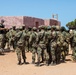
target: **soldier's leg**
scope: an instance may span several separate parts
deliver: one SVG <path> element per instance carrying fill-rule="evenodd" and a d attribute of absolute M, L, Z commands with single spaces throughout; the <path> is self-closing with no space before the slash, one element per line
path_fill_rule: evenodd
<path fill-rule="evenodd" d="M 46 63 L 47 67 L 49 64 L 49 55 L 46 48 L 45 50 L 44 48 L 44 52 Z"/>
<path fill-rule="evenodd" d="M 73 61 L 75 61 L 76 63 L 76 47 L 74 45 L 73 52 Z"/>
<path fill-rule="evenodd" d="M 65 51 L 63 50 L 61 50 L 61 56 L 62 62 L 65 62 Z M 64 48 L 63 47 L 63 49 L 64 49 Z"/>
<path fill-rule="evenodd" d="M 52 60 L 51 53 L 51 47 L 49 46 L 47 50 L 47 51 L 49 55 L 49 64 L 50 64 Z"/>
<path fill-rule="evenodd" d="M 64 54 L 68 55 L 69 53 L 69 45 L 67 45 L 66 48 L 66 53 Z"/>
<path fill-rule="evenodd" d="M 11 38 L 9 39 L 9 43 L 10 51 L 12 47 Z"/>
<path fill-rule="evenodd" d="M 52 47 L 51 49 L 51 53 L 52 59 L 51 65 L 55 65 L 56 63 L 56 59 L 55 52 L 55 48 Z"/>
<path fill-rule="evenodd" d="M 2 34 L 2 47 L 4 50 L 6 43 L 6 41 L 5 34 Z"/>
<path fill-rule="evenodd" d="M 16 52 L 18 60 L 18 65 L 22 64 L 21 63 L 21 49 L 18 47 L 16 47 Z"/>
<path fill-rule="evenodd" d="M 4 39 L 2 43 L 2 48 L 4 49 L 6 45 L 6 41 Z"/>
<path fill-rule="evenodd" d="M 45 57 L 44 50 L 43 48 L 41 54 L 42 61 L 40 62 L 44 62 L 45 61 Z"/>
<path fill-rule="evenodd" d="M 31 48 L 33 49 L 32 52 L 32 64 L 36 63 L 35 62 L 36 54 L 36 49 L 35 48 Z"/>
<path fill-rule="evenodd" d="M 23 48 L 25 47 L 21 48 L 22 53 L 23 63 L 26 64 L 26 59 L 25 48 Z"/>
<path fill-rule="evenodd" d="M 9 39 L 7 42 L 7 49 L 10 49 L 9 44 Z"/>
<path fill-rule="evenodd" d="M 40 60 L 42 49 L 39 47 L 38 46 L 37 53 L 37 66 L 40 66 Z"/>
<path fill-rule="evenodd" d="M 26 39 L 26 44 L 25 48 L 26 52 L 29 52 L 29 44 L 27 40 Z"/>
<path fill-rule="evenodd" d="M 14 53 L 16 48 L 15 41 L 12 42 L 13 48 Z"/>
<path fill-rule="evenodd" d="M 59 64 L 60 62 L 60 55 L 61 54 L 60 50 L 61 52 L 60 47 L 57 47 L 56 56 L 56 63 Z"/>
<path fill-rule="evenodd" d="M 63 47 L 64 53 L 64 61 L 65 63 L 66 55 L 67 47 L 65 46 Z"/>

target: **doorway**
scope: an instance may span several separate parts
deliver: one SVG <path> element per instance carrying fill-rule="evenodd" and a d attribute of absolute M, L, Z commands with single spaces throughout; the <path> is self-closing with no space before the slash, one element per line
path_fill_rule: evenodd
<path fill-rule="evenodd" d="M 40 22 L 35 22 L 36 29 L 37 27 L 38 29 L 39 23 Z"/>

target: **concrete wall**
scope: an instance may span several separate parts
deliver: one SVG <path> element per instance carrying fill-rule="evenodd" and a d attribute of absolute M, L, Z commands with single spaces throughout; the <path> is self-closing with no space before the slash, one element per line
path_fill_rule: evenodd
<path fill-rule="evenodd" d="M 10 28 L 15 25 L 17 26 L 15 27 L 18 27 L 22 25 L 23 25 L 23 16 L 0 16 L 0 22 L 2 18 L 3 19 L 5 20 L 4 25 L 5 23 L 5 27 Z"/>
<path fill-rule="evenodd" d="M 53 25 L 59 25 L 60 27 L 61 24 L 62 23 L 54 19 L 44 19 L 44 24 L 48 26 L 48 25 L 52 26 Z"/>
<path fill-rule="evenodd" d="M 49 24 L 50 26 L 50 20 L 48 19 L 44 19 L 44 24 L 48 26 Z"/>
<path fill-rule="evenodd" d="M 22 25 L 25 25 L 28 29 L 28 27 L 32 27 L 36 26 L 37 27 L 41 25 L 58 25 L 59 24 L 60 26 L 60 22 L 56 20 L 52 19 L 42 19 L 33 17 L 23 16 L 0 16 L 0 21 L 2 19 L 6 20 L 5 21 L 4 25 L 5 23 L 5 27 L 10 28 L 15 25 L 17 28 Z"/>
<path fill-rule="evenodd" d="M 50 19 L 50 23 L 51 27 L 53 25 L 58 25 L 60 23 L 58 21 L 54 19 Z"/>
<path fill-rule="evenodd" d="M 28 17 L 24 16 L 23 19 L 23 23 L 26 27 L 30 27 L 28 26 L 33 27 L 35 27 L 33 26 L 37 27 L 41 25 L 44 25 L 44 20 L 42 19 L 32 17 Z"/>

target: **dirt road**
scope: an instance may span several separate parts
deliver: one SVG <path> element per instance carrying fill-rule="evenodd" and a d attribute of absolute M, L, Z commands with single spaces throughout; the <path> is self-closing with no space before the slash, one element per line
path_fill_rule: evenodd
<path fill-rule="evenodd" d="M 20 66 L 18 65 L 17 64 L 17 60 L 16 53 L 14 52 L 8 52 L 10 53 L 5 53 L 5 55 L 0 55 L 0 75 L 76 75 L 76 63 L 73 63 L 71 60 L 71 55 L 67 56 L 66 61 L 66 63 L 62 63 L 58 65 L 54 66 L 46 66 L 44 65 L 40 67 L 37 67 L 32 64 L 31 64 L 24 65 L 24 64 Z M 30 64 L 31 63 L 31 53 L 27 53 L 26 56 L 27 54 L 27 60 Z"/>

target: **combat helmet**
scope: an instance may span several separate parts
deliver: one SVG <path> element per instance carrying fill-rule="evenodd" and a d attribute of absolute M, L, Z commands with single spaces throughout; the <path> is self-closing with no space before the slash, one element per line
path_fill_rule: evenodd
<path fill-rule="evenodd" d="M 51 29 L 56 30 L 56 26 L 53 25 L 52 24 Z"/>
<path fill-rule="evenodd" d="M 35 27 L 33 27 L 33 31 L 36 31 L 38 29 Z"/>
<path fill-rule="evenodd" d="M 57 32 L 58 31 L 60 30 L 60 26 L 58 24 L 56 27 Z"/>
<path fill-rule="evenodd" d="M 47 30 L 51 30 L 51 26 L 49 26 L 51 25 L 47 26 Z"/>

